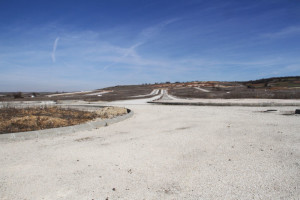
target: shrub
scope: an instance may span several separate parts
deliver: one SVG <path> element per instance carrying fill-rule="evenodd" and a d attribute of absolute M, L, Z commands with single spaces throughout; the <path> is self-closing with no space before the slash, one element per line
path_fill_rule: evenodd
<path fill-rule="evenodd" d="M 16 92 L 18 93 L 14 93 L 13 96 L 15 99 L 19 98 L 23 98 L 23 96 L 22 92 Z"/>

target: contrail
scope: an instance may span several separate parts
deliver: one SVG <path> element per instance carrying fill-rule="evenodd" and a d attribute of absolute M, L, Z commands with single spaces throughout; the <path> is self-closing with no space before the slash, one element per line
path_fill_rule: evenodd
<path fill-rule="evenodd" d="M 129 56 L 133 56 L 135 52 L 135 49 L 140 46 L 143 45 L 143 42 L 140 42 L 138 43 L 134 45 L 133 45 L 126 50 L 123 55 L 118 58 L 113 62 L 105 66 L 104 66 L 103 70 L 105 70 L 119 62 L 119 60 L 125 57 Z"/>
<path fill-rule="evenodd" d="M 58 37 L 57 37 L 54 42 L 53 47 L 52 55 L 51 55 L 53 63 L 55 63 L 56 59 L 55 55 L 58 42 L 60 38 Z"/>

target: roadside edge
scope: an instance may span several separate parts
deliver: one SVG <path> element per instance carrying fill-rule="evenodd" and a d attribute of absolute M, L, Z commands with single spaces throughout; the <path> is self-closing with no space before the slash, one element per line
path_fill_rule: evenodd
<path fill-rule="evenodd" d="M 97 118 L 96 120 L 90 121 L 86 123 L 70 126 L 55 128 L 41 130 L 24 132 L 10 133 L 0 134 L 0 141 L 15 140 L 26 140 L 30 139 L 41 138 L 57 136 L 73 133 L 81 131 L 91 130 L 110 125 L 118 122 L 123 121 L 133 116 L 134 114 L 133 110 L 127 109 L 128 113 L 124 115 L 119 116 L 109 119 L 105 119 Z"/>

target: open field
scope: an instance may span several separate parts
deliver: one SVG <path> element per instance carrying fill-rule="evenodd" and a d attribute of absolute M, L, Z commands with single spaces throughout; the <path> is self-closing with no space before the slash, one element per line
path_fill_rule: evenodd
<path fill-rule="evenodd" d="M 32 93 L 28 93 L 24 94 L 22 98 L 14 98 L 14 94 L 16 95 L 17 93 L 1 93 L 5 96 L 0 97 L 0 101 L 19 101 L 21 100 L 32 101 L 43 100 L 41 101 L 50 100 L 54 101 L 63 100 L 79 100 L 92 101 L 90 102 L 97 101 L 113 101 L 118 100 L 135 99 L 144 98 L 145 96 L 150 97 L 155 95 L 151 95 L 151 93 L 154 89 L 150 86 L 145 86 L 133 85 L 131 86 L 118 86 L 107 88 L 100 89 L 87 92 L 79 92 L 57 93 L 41 93 L 35 97 L 32 97 Z"/>
<path fill-rule="evenodd" d="M 260 99 L 300 99 L 300 77 L 287 77 L 264 79 L 254 81 L 242 82 L 229 82 L 207 81 L 197 81 L 181 83 L 180 82 L 172 83 L 169 82 L 152 84 L 136 85 L 119 86 L 104 88 L 91 91 L 86 91 L 62 93 L 0 93 L 0 101 L 17 101 L 24 100 L 29 101 L 44 100 L 50 100 L 54 101 L 63 100 L 83 100 L 92 102 L 99 101 L 109 101 L 139 99 L 152 97 L 158 94 L 163 90 L 168 90 L 169 94 L 182 98 L 183 98 L 226 99 L 259 98 Z"/>
<path fill-rule="evenodd" d="M 58 137 L 53 137 L 20 141 L 1 142 L 0 171 L 0 199 L 134 199 L 297 199 L 300 195 L 300 133 L 299 115 L 285 115 L 294 111 L 297 107 L 230 107 L 184 106 L 137 105 L 118 105 L 125 106 L 134 111 L 134 117 L 116 124 L 91 131 L 83 131 Z M 269 109 L 278 111 L 263 112 Z"/>
<path fill-rule="evenodd" d="M 238 99 L 246 98 L 279 99 L 300 99 L 300 89 L 283 89 L 279 90 L 261 89 L 251 89 L 243 87 L 238 87 L 223 88 L 221 87 L 217 88 L 213 88 L 205 87 L 207 88 L 202 88 L 200 89 L 205 89 L 210 92 L 204 92 L 195 87 L 191 87 L 189 88 L 173 88 L 169 90 L 169 93 L 175 96 L 183 98 L 197 98 L 214 99 L 218 98 L 218 99 L 222 98 L 223 99 L 235 99 L 240 98 Z"/>

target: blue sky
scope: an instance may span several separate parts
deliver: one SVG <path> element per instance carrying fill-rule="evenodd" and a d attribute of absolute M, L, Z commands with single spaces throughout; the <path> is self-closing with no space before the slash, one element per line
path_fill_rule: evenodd
<path fill-rule="evenodd" d="M 204 1 L 196 0 L 169 1 L 159 0 L 118 0 L 60 1 L 0 0 L 0 91 L 64 91 L 87 90 L 122 84 L 138 84 L 170 81 L 215 80 L 225 81 L 258 79 L 267 77 L 296 75 L 300 75 L 300 0 L 209 0 Z"/>

